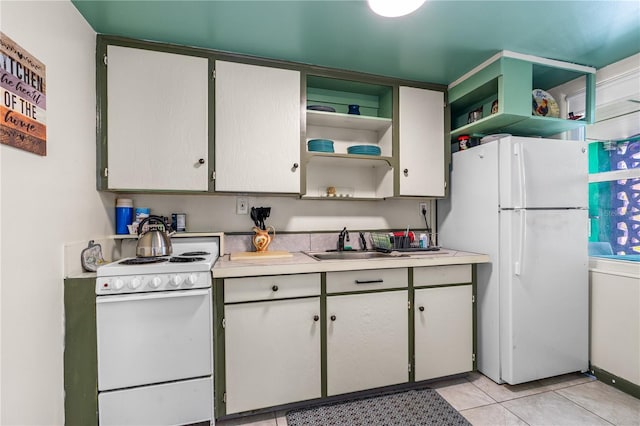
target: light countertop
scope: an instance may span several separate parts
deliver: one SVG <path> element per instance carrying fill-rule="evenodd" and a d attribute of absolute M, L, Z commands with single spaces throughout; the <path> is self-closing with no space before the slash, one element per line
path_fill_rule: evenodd
<path fill-rule="evenodd" d="M 411 253 L 406 257 L 344 260 L 316 260 L 303 252 L 294 252 L 292 257 L 265 259 L 230 260 L 228 255 L 221 256 L 213 267 L 212 272 L 214 278 L 225 278 L 251 276 L 307 273 L 358 270 L 413 267 L 484 263 L 490 262 L 489 255 L 443 249 L 437 252 Z"/>

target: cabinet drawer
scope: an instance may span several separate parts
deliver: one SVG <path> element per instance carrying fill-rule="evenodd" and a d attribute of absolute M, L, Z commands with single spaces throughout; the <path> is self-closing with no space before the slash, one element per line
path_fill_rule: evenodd
<path fill-rule="evenodd" d="M 408 272 L 407 268 L 400 268 L 396 269 L 382 269 L 334 272 L 326 272 L 327 294 L 336 293 L 375 290 L 408 287 Z"/>
<path fill-rule="evenodd" d="M 250 301 L 269 300 L 297 297 L 320 295 L 320 273 L 308 274 L 285 275 L 252 277 L 224 279 L 224 302 L 229 303 Z"/>
<path fill-rule="evenodd" d="M 472 265 L 451 265 L 449 266 L 442 266 L 422 267 L 414 268 L 413 279 L 413 283 L 414 287 L 431 286 L 436 285 L 449 284 L 472 283 Z"/>

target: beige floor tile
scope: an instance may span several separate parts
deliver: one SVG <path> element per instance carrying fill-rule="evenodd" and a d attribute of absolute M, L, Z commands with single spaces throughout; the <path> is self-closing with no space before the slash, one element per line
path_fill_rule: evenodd
<path fill-rule="evenodd" d="M 228 420 L 216 421 L 216 426 L 278 426 L 276 422 L 276 416 L 272 413 L 265 413 L 267 414 L 262 414 L 250 416 Z"/>
<path fill-rule="evenodd" d="M 612 423 L 617 425 L 632 426 L 636 426 L 640 425 L 640 400 L 608 385 L 598 381 L 592 382 L 555 391 L 579 405 Z"/>
<path fill-rule="evenodd" d="M 468 380 L 474 385 L 483 391 L 496 401 L 501 402 L 513 399 L 536 394 L 550 390 L 543 386 L 538 382 L 531 382 L 517 385 L 499 384 L 496 383 L 487 377 L 479 373 L 470 373 Z"/>
<path fill-rule="evenodd" d="M 477 426 L 527 426 L 527 424 L 498 403 L 461 411 L 460 414 L 464 416 L 472 425 Z"/>
<path fill-rule="evenodd" d="M 564 397 L 554 392 L 546 392 L 544 393 L 511 400 L 501 403 L 501 405 L 531 426 L 545 426 L 556 425 L 569 426 L 606 425 L 611 426 L 608 422 L 576 404 Z"/>
<path fill-rule="evenodd" d="M 555 390 L 590 382 L 597 380 L 595 377 L 580 373 L 572 373 L 540 380 L 538 381 L 540 385 L 549 390 Z"/>
<path fill-rule="evenodd" d="M 466 382 L 463 383 L 440 387 L 435 390 L 452 406 L 458 411 L 496 403 L 495 401 L 479 389 L 470 383 Z"/>

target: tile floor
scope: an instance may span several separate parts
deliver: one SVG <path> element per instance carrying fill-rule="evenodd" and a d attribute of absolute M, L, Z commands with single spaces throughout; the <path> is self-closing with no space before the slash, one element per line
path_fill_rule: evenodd
<path fill-rule="evenodd" d="M 471 373 L 465 377 L 451 380 L 432 383 L 431 387 L 435 389 L 473 425 L 486 425 L 495 426 L 502 425 L 563 426 L 574 425 L 578 426 L 597 425 L 640 426 L 640 400 L 603 383 L 590 376 L 579 374 L 571 374 L 514 386 L 497 384 L 480 373 Z M 216 422 L 216 426 L 287 426 L 285 411 L 238 419 Z"/>

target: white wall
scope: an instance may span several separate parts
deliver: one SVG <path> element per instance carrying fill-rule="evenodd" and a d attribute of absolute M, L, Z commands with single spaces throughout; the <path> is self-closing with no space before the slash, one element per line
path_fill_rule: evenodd
<path fill-rule="evenodd" d="M 276 231 L 339 231 L 345 226 L 352 230 L 405 229 L 408 225 L 413 229 L 425 229 L 424 220 L 419 211 L 419 202 L 424 200 L 413 199 L 403 200 L 356 201 L 320 200 L 301 200 L 294 197 L 264 197 L 244 196 L 248 201 L 249 207 L 272 207 L 271 214 L 265 223 L 275 227 Z M 151 213 L 171 217 L 171 213 L 187 213 L 187 231 L 198 231 L 251 232 L 254 225 L 249 215 L 236 215 L 236 195 L 176 195 L 124 194 L 120 197 L 133 198 L 135 207 L 151 207 Z M 430 219 L 430 226 L 435 221 Z"/>
<path fill-rule="evenodd" d="M 5 425 L 63 425 L 63 248 L 65 242 L 85 240 L 112 232 L 111 218 L 112 194 L 100 195 L 95 189 L 95 33 L 69 1 L 2 1 L 0 27 L 4 33 L 46 65 L 47 103 L 47 155 L 43 157 L 0 144 L 0 187 L 1 281 L 1 402 L 0 424 Z"/>

